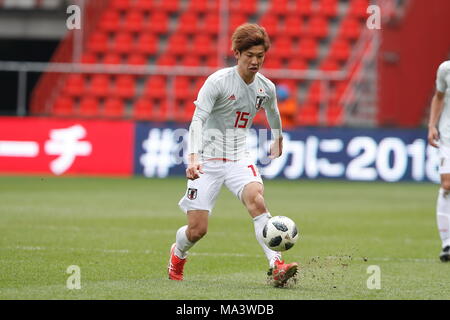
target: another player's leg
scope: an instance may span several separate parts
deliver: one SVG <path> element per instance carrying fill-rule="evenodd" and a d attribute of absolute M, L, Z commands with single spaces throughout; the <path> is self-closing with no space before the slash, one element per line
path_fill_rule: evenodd
<path fill-rule="evenodd" d="M 266 245 L 263 240 L 262 230 L 271 216 L 266 207 L 263 195 L 264 188 L 262 184 L 258 182 L 251 182 L 245 186 L 242 192 L 241 198 L 248 211 L 253 219 L 256 237 L 257 240 L 261 246 L 269 262 L 269 269 L 268 276 L 273 285 L 279 287 L 285 286 L 289 279 L 293 278 L 297 274 L 298 268 L 298 263 L 294 262 L 295 263 L 286 264 L 281 258 L 281 253 L 270 249 Z"/>
<path fill-rule="evenodd" d="M 168 274 L 170 279 L 175 280 L 183 280 L 183 276 L 184 264 L 186 263 L 187 259 L 188 250 L 207 233 L 209 211 L 205 210 L 192 210 L 187 212 L 188 224 L 178 229 L 176 236 L 176 241 L 172 246 L 170 252 L 170 257 L 168 267 Z"/>
<path fill-rule="evenodd" d="M 440 187 L 437 203 L 437 208 L 436 212 L 437 216 L 437 223 L 440 236 L 442 243 L 442 250 L 440 254 L 440 259 L 442 262 L 446 262 L 450 261 L 450 174 L 441 174 L 441 189 Z"/>

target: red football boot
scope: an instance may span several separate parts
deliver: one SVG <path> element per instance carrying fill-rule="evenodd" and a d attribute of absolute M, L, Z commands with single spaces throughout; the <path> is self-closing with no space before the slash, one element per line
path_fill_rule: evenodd
<path fill-rule="evenodd" d="M 268 273 L 269 279 L 275 287 L 283 287 L 287 284 L 288 280 L 292 278 L 295 282 L 295 277 L 297 273 L 298 269 L 298 263 L 285 264 L 284 261 L 276 260 L 274 264 L 274 268 L 271 268 Z"/>
<path fill-rule="evenodd" d="M 174 252 L 176 244 L 175 242 L 171 247 L 170 253 L 170 257 L 168 267 L 168 271 L 169 279 L 174 280 L 180 281 L 183 280 L 183 273 L 184 265 L 186 261 L 186 259 L 182 259 L 175 255 Z"/>

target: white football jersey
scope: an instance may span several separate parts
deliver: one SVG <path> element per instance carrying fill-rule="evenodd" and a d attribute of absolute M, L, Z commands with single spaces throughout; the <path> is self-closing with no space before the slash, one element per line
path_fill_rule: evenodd
<path fill-rule="evenodd" d="M 190 137 L 190 153 L 201 153 L 203 159 L 216 158 L 222 158 L 232 160 L 239 160 L 248 155 L 246 139 L 249 129 L 257 112 L 261 109 L 265 110 L 270 125 L 273 130 L 278 129 L 281 135 L 281 121 L 277 105 L 275 85 L 268 79 L 259 73 L 255 75 L 254 81 L 250 84 L 246 84 L 239 74 L 236 66 L 219 70 L 208 77 L 201 89 L 195 102 L 196 108 L 193 119 L 202 121 L 201 142 L 191 140 L 200 140 L 200 134 L 197 139 Z"/>
<path fill-rule="evenodd" d="M 449 60 L 442 63 L 439 67 L 437 73 L 436 86 L 436 90 L 440 92 L 445 93 L 443 109 L 441 115 L 439 122 L 439 128 L 440 136 L 446 139 L 450 139 L 450 60 Z"/>

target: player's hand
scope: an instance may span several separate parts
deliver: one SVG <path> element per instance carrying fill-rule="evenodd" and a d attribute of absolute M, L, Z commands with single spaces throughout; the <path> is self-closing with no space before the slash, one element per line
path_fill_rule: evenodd
<path fill-rule="evenodd" d="M 274 159 L 279 157 L 282 155 L 283 143 L 283 138 L 281 137 L 277 139 L 271 144 L 270 151 L 269 159 Z"/>
<path fill-rule="evenodd" d="M 437 148 L 439 147 L 438 143 L 439 139 L 439 133 L 436 127 L 432 126 L 434 127 L 430 127 L 428 133 L 428 141 L 430 145 Z"/>
<path fill-rule="evenodd" d="M 202 166 L 198 159 L 198 155 L 196 154 L 190 154 L 189 157 L 189 162 L 188 166 L 186 170 L 186 175 L 187 179 L 192 180 L 198 179 L 200 176 L 200 174 L 203 174 L 202 167 Z"/>

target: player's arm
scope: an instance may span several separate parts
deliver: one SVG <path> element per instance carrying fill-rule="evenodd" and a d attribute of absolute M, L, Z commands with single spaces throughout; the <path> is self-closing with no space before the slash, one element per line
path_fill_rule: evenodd
<path fill-rule="evenodd" d="M 444 103 L 445 93 L 447 89 L 446 75 L 447 71 L 446 64 L 447 66 L 448 62 L 443 62 L 439 67 L 437 72 L 436 81 L 436 91 L 431 104 L 430 117 L 428 125 L 428 141 L 433 147 L 438 147 L 439 133 L 437 126 L 439 119 L 441 115 Z"/>
<path fill-rule="evenodd" d="M 282 126 L 280 114 L 277 104 L 275 93 L 274 89 L 274 95 L 269 104 L 267 108 L 265 108 L 267 120 L 271 128 L 272 133 L 273 141 L 270 147 L 270 153 L 269 158 L 274 159 L 282 155 L 283 145 Z"/>
<path fill-rule="evenodd" d="M 437 90 L 434 95 L 431 104 L 430 117 L 428 127 L 428 141 L 433 147 L 438 147 L 437 141 L 439 140 L 439 134 L 437 126 L 440 115 L 441 115 L 444 103 L 445 93 L 441 92 Z"/>
<path fill-rule="evenodd" d="M 195 102 L 196 108 L 189 128 L 188 153 L 188 162 L 186 172 L 186 177 L 191 180 L 194 180 L 200 177 L 203 172 L 200 160 L 200 153 L 202 146 L 203 125 L 209 116 L 218 94 L 217 87 L 209 81 L 207 80 L 200 90 L 196 101 Z"/>

